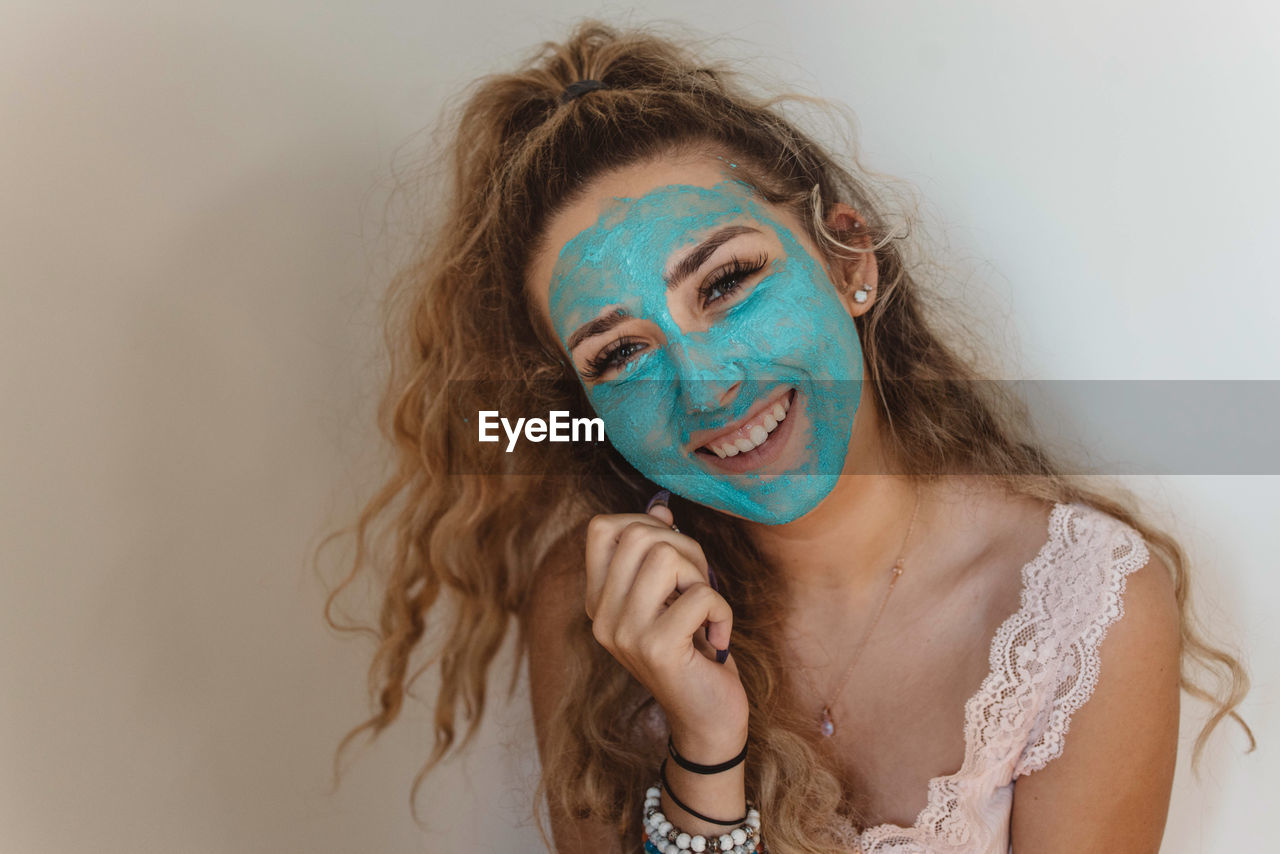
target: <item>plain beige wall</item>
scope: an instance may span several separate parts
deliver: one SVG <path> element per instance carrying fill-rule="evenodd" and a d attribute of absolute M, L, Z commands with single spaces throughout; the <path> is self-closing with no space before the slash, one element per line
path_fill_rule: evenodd
<path fill-rule="evenodd" d="M 325 796 L 333 747 L 363 716 L 368 644 L 334 636 L 319 617 L 323 594 L 305 562 L 319 535 L 351 514 L 376 474 L 377 296 L 412 224 L 387 207 L 393 159 L 458 87 L 599 6 L 582 3 L 316 3 L 9 3 L 0 8 L 0 717 L 0 851 L 29 854 L 89 851 L 302 852 L 537 850 L 528 799 L 536 766 L 525 696 L 494 710 L 472 752 L 428 780 L 419 803 L 435 831 L 424 837 L 408 818 L 408 785 L 430 749 L 429 710 L 420 702 L 369 752 L 352 754 L 343 788 Z M 647 3 L 647 10 L 760 45 L 786 79 L 855 108 L 869 164 L 917 183 L 959 258 L 976 259 L 972 295 L 1004 313 L 1027 376 L 1051 378 L 1278 378 L 1276 270 L 1279 20 L 1263 3 L 1234 3 L 1205 16 L 1197 4 L 1088 2 L 1037 12 L 1023 4 L 847 3 L 791 7 L 755 2 Z M 1200 709 L 1187 700 L 1183 749 L 1164 852 L 1258 851 L 1280 780 L 1277 760 L 1276 477 L 1132 478 L 1200 561 L 1197 592 L 1227 639 L 1249 649 L 1256 687 L 1244 710 L 1263 742 L 1248 758 L 1233 726 L 1216 736 L 1200 783 L 1185 765 Z"/>

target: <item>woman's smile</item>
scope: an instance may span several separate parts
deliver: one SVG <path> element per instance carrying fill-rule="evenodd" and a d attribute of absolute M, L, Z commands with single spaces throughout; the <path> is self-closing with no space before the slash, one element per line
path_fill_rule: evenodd
<path fill-rule="evenodd" d="M 796 388 L 785 388 L 753 408 L 748 416 L 738 424 L 718 432 L 714 437 L 703 442 L 695 451 L 710 470 L 731 473 L 742 473 L 761 470 L 778 460 L 785 450 L 801 409 L 795 408 L 795 417 L 791 417 L 797 397 Z M 692 441 L 698 442 L 701 438 L 696 433 Z"/>

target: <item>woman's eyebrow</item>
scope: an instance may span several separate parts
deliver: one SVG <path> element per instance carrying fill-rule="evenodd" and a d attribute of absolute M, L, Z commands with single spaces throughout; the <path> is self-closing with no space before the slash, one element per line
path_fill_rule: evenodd
<path fill-rule="evenodd" d="M 584 340 L 607 332 L 631 317 L 631 313 L 624 308 L 619 307 L 607 314 L 599 317 L 583 325 L 570 335 L 566 345 L 567 349 L 570 353 Z"/>
<path fill-rule="evenodd" d="M 734 237 L 747 233 L 763 233 L 758 229 L 749 226 L 735 225 L 718 229 L 679 260 L 671 272 L 663 277 L 668 290 L 674 289 L 683 280 L 697 271 L 708 258 L 722 245 Z"/>

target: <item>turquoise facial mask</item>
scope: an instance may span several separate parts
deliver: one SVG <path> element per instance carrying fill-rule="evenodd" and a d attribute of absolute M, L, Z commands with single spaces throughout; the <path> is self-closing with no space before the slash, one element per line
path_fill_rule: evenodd
<path fill-rule="evenodd" d="M 643 476 L 683 497 L 763 524 L 783 524 L 809 513 L 835 486 L 843 467 L 861 391 L 862 357 L 855 327 L 821 264 L 758 202 L 749 183 L 727 179 L 710 188 L 668 184 L 637 199 L 617 196 L 597 221 L 566 243 L 551 274 L 550 317 L 562 344 L 582 325 L 619 308 L 658 327 L 666 342 L 639 348 L 618 370 L 584 386 L 612 444 Z M 753 226 L 780 239 L 782 249 L 739 295 L 726 297 L 723 311 L 712 311 L 707 329 L 686 332 L 672 319 L 668 296 L 696 288 L 702 273 L 670 292 L 663 276 L 670 259 L 719 227 L 731 224 Z M 712 462 L 687 445 L 698 431 L 718 431 L 743 419 L 753 407 L 785 385 L 798 391 L 788 419 L 801 412 L 784 445 L 803 444 L 803 461 L 781 474 L 731 473 L 714 470 Z M 594 354 L 623 334 L 615 329 L 585 345 Z M 739 393 L 722 406 L 722 394 L 739 381 Z"/>

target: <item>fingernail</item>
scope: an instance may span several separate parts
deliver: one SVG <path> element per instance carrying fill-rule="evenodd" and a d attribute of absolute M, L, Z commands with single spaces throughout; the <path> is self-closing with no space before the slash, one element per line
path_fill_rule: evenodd
<path fill-rule="evenodd" d="M 670 496 L 670 492 L 665 489 L 660 489 L 649 501 L 645 509 L 646 514 L 656 505 L 668 506 Z"/>
<path fill-rule="evenodd" d="M 717 650 L 716 655 L 717 662 L 721 664 L 725 664 L 730 652 L 730 647 L 728 646 L 723 650 Z"/>
<path fill-rule="evenodd" d="M 714 570 L 711 566 L 708 566 L 708 578 L 711 588 L 717 592 L 719 592 L 719 588 Z"/>

